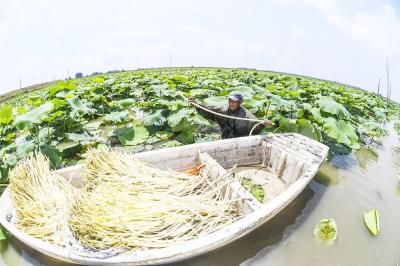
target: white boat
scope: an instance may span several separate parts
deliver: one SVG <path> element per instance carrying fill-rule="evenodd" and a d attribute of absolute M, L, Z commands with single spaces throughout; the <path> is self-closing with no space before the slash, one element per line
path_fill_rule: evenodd
<path fill-rule="evenodd" d="M 91 265 L 144 265 L 170 263 L 190 258 L 210 251 L 232 242 L 249 233 L 273 217 L 283 209 L 300 194 L 317 172 L 327 155 L 328 147 L 318 142 L 299 134 L 289 133 L 268 136 L 254 136 L 208 142 L 144 152 L 136 154 L 136 158 L 149 163 L 158 168 L 182 169 L 204 164 L 209 167 L 213 175 L 225 174 L 228 169 L 237 166 L 236 174 L 250 177 L 265 186 L 265 196 L 262 204 L 237 181 L 230 184 L 235 189 L 243 199 L 239 208 L 247 215 L 231 224 L 203 237 L 163 248 L 157 249 L 140 249 L 127 253 L 123 253 L 106 256 L 102 254 L 77 252 L 68 247 L 63 248 L 43 241 L 26 234 L 16 228 L 13 216 L 14 211 L 10 197 L 10 191 L 8 187 L 0 198 L 0 223 L 16 238 L 31 248 L 56 259 L 76 264 Z M 59 169 L 57 172 L 69 180 L 73 185 L 80 186 L 80 165 Z M 250 168 L 243 167 L 251 165 L 262 165 L 256 173 Z"/>

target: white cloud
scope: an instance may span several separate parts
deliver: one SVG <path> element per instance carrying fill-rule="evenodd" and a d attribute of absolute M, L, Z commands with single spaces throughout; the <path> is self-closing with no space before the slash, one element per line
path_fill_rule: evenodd
<path fill-rule="evenodd" d="M 338 29 L 341 33 L 355 40 L 361 45 L 366 47 L 369 49 L 373 49 L 380 53 L 386 54 L 388 56 L 392 56 L 400 54 L 400 19 L 397 15 L 393 7 L 382 3 L 375 13 L 358 12 L 351 16 L 347 16 L 340 14 L 333 14 L 328 16 L 328 19 L 332 25 Z"/>
<path fill-rule="evenodd" d="M 3 75 L 0 86 L 3 92 L 18 87 L 18 78 L 22 75 L 23 84 L 39 82 L 42 76 L 52 77 L 54 72 L 57 77 L 65 77 L 69 65 L 71 75 L 81 71 L 85 73 L 115 69 L 133 69 L 141 67 L 169 66 L 171 60 L 173 66 L 216 66 L 249 67 L 295 73 L 325 78 L 360 86 L 367 89 L 375 88 L 380 75 L 384 84 L 385 60 L 389 55 L 394 96 L 400 85 L 400 19 L 396 9 L 382 1 L 374 0 L 365 1 L 325 0 L 256 0 L 250 4 L 239 1 L 222 0 L 217 2 L 206 0 L 202 2 L 191 2 L 152 0 L 145 2 L 122 0 L 111 5 L 106 1 L 87 0 L 82 2 L 67 0 L 52 1 L 48 0 L 35 1 L 27 0 L 1 0 L 2 4 L 0 11 L 0 71 Z M 396 99 L 400 99 L 400 91 Z"/>
<path fill-rule="evenodd" d="M 295 28 L 291 29 L 290 33 L 295 37 L 301 37 L 305 35 L 305 31 L 301 28 Z"/>
<path fill-rule="evenodd" d="M 205 45 L 206 49 L 205 50 L 214 57 L 218 58 L 225 57 L 238 60 L 236 61 L 244 66 L 248 60 L 249 64 L 251 61 L 253 65 L 256 64 L 260 65 L 260 61 L 262 62 L 267 60 L 269 61 L 278 59 L 277 53 L 270 50 L 266 45 L 242 40 L 232 39 L 214 38 L 206 41 Z M 258 60 L 250 60 L 256 58 Z"/>
<path fill-rule="evenodd" d="M 0 14 L 1 22 L 0 24 L 2 29 L 5 30 L 9 29 L 12 27 L 24 25 L 25 21 L 30 19 L 36 15 L 31 11 L 40 9 L 44 7 L 47 1 L 45 0 L 32 1 L 28 0 L 21 0 L 13 1 L 1 0 L 5 2 L 1 6 L 2 9 Z"/>
<path fill-rule="evenodd" d="M 275 2 L 280 4 L 293 5 L 297 6 L 301 5 L 305 6 L 303 5 L 311 6 L 321 11 L 330 11 L 335 10 L 339 7 L 336 0 L 272 0 Z"/>
<path fill-rule="evenodd" d="M 400 54 L 400 18 L 393 7 L 387 4 L 378 2 L 372 4 L 377 7 L 367 11 L 362 11 L 348 12 L 345 5 L 339 4 L 337 0 L 272 0 L 276 3 L 297 6 L 310 6 L 319 10 L 331 25 L 342 34 L 356 42 L 358 46 L 362 47 L 365 49 L 373 50 L 377 53 L 381 54 L 385 54 L 390 57 Z M 296 32 L 292 31 L 293 35 Z"/>
<path fill-rule="evenodd" d="M 156 37 L 162 34 L 159 30 L 150 29 L 142 28 L 133 28 L 129 30 L 121 30 L 103 33 L 100 37 L 103 39 L 124 39 L 146 37 Z"/>
<path fill-rule="evenodd" d="M 194 26 L 185 25 L 183 26 L 178 27 L 178 30 L 183 32 L 194 33 L 204 33 L 208 31 L 206 28 L 202 27 Z"/>

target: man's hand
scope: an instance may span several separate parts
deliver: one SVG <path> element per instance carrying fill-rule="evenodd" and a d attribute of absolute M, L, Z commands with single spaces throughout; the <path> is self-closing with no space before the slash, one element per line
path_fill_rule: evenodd
<path fill-rule="evenodd" d="M 188 102 L 189 104 L 196 103 L 193 97 L 189 97 L 188 100 Z"/>
<path fill-rule="evenodd" d="M 263 121 L 262 124 L 264 126 L 268 126 L 272 124 L 272 121 L 271 121 L 267 119 Z"/>

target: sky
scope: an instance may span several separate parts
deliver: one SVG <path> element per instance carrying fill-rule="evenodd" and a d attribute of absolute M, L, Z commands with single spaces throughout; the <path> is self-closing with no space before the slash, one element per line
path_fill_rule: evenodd
<path fill-rule="evenodd" d="M 253 0 L 243 1 L 235 0 L 203 1 L 149 0 L 144 1 L 128 0 L 104 1 L 100 0 L 34 0 L 0 0 L 0 94 L 22 87 L 56 79 L 63 79 L 78 72 L 89 74 L 96 71 L 157 67 L 186 66 L 244 67 L 300 74 L 346 83 L 376 92 L 379 78 L 381 79 L 381 90 L 386 94 L 387 81 L 386 74 L 386 62 L 388 58 L 393 99 L 400 103 L 400 0 Z"/>

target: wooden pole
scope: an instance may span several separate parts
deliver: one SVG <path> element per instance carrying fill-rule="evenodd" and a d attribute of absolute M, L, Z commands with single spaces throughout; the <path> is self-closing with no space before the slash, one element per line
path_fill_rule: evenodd
<path fill-rule="evenodd" d="M 378 80 L 378 86 L 377 93 L 379 96 L 380 92 L 380 76 Z"/>
<path fill-rule="evenodd" d="M 389 96 L 390 90 L 390 80 L 389 69 L 389 65 L 388 56 L 387 58 L 386 66 L 387 82 L 387 103 L 388 105 L 390 94 Z"/>

